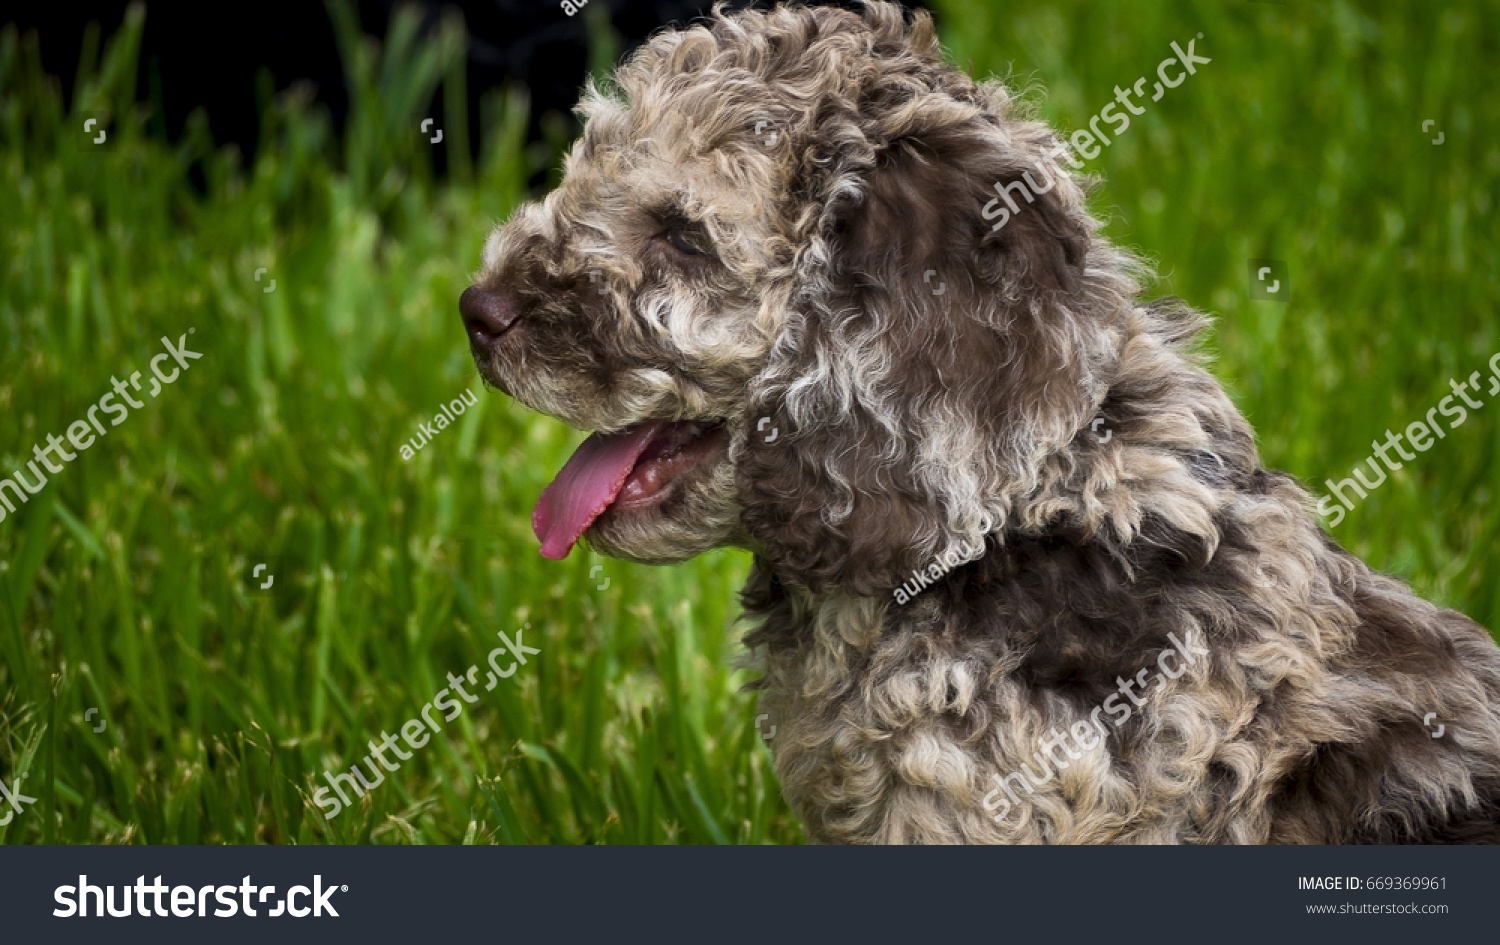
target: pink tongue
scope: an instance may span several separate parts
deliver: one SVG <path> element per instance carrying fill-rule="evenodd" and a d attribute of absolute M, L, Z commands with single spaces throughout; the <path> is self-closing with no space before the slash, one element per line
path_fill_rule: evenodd
<path fill-rule="evenodd" d="M 650 422 L 617 434 L 592 433 L 573 454 L 550 485 L 543 490 L 532 516 L 533 530 L 541 542 L 541 555 L 554 560 L 565 558 L 585 531 L 614 501 L 640 456 L 651 441 L 667 424 L 663 422 Z"/>

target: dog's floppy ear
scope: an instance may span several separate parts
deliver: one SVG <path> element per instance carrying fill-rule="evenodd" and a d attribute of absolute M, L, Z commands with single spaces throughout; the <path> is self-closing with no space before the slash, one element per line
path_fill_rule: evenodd
<path fill-rule="evenodd" d="M 1070 178 L 1031 196 L 1000 228 L 984 212 L 1000 186 L 1039 172 L 1006 160 L 994 125 L 975 120 L 963 126 L 897 138 L 873 154 L 865 167 L 828 176 L 820 230 L 809 249 L 798 305 L 762 376 L 752 385 L 747 436 L 736 470 L 745 528 L 782 579 L 817 589 L 836 587 L 861 595 L 890 595 L 902 583 L 983 547 L 984 537 L 1001 526 L 1013 497 L 1033 486 L 1040 457 L 1070 440 L 1102 396 L 1089 371 L 1095 356 L 1075 304 L 1090 236 L 1081 193 Z"/>

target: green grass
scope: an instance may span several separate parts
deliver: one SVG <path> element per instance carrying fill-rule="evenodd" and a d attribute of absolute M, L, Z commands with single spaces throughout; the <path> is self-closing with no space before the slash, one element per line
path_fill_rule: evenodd
<path fill-rule="evenodd" d="M 736 593 L 748 560 L 726 551 L 668 570 L 608 561 L 581 549 L 559 564 L 538 557 L 528 511 L 579 435 L 480 389 L 457 321 L 456 302 L 489 228 L 525 196 L 526 177 L 556 154 L 524 147 L 525 96 L 485 90 L 479 161 L 453 160 L 450 180 L 436 183 L 419 124 L 439 86 L 452 107 L 439 118 L 455 158 L 465 140 L 459 23 L 422 45 L 404 17 L 379 48 L 336 6 L 354 101 L 342 140 L 305 94 L 264 95 L 264 146 L 251 158 L 212 145 L 202 121 L 168 145 L 133 104 L 138 15 L 81 71 L 78 100 L 64 103 L 26 40 L 0 33 L 0 472 L 8 473 L 161 350 L 159 338 L 187 336 L 204 358 L 81 455 L 0 526 L 0 778 L 39 800 L 0 830 L 3 842 L 759 843 L 802 837 L 780 798 L 737 656 Z M 1421 5 L 1017 2 L 998 15 L 988 0 L 943 0 L 943 35 L 959 64 L 1035 86 L 1042 115 L 1071 131 L 1196 32 L 1213 63 L 1169 93 L 1089 166 L 1105 179 L 1094 205 L 1111 219 L 1109 233 L 1160 264 L 1159 294 L 1176 294 L 1217 316 L 1217 370 L 1259 432 L 1265 461 L 1313 483 L 1347 475 L 1388 427 L 1404 428 L 1500 348 L 1493 209 L 1500 172 L 1500 103 L 1483 84 L 1499 40 L 1494 4 L 1431 12 Z M 1488 405 L 1361 504 L 1332 532 L 1344 545 L 1438 601 L 1500 628 L 1500 593 L 1487 559 L 1497 540 L 1497 406 Z M 396 730 L 508 633 L 529 622 L 525 641 L 543 652 L 465 711 L 356 807 L 327 822 L 310 800 L 321 773 L 361 761 L 367 740 Z M 1293 289 L 1288 306 L 1246 299 L 1248 258 L 1286 259 Z M 480 403 L 406 463 L 399 445 L 466 388 Z M 78 129 L 88 112 L 108 113 L 108 143 L 91 147 Z M 271 561 L 275 587 L 253 589 L 251 566 Z M 1438 147 L 1420 129 L 1429 117 L 1446 133 Z M 188 183 L 195 165 L 210 183 L 204 196 Z"/>

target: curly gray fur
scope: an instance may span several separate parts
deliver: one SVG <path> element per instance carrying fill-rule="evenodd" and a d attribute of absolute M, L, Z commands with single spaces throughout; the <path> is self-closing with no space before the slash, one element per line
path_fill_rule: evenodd
<path fill-rule="evenodd" d="M 668 563 L 726 544 L 756 553 L 744 599 L 783 791 L 814 839 L 827 842 L 1298 843 L 1493 841 L 1500 837 L 1500 649 L 1472 620 L 1429 604 L 1348 554 L 1318 528 L 1300 484 L 1261 465 L 1250 427 L 1191 349 L 1206 320 L 1177 302 L 1143 302 L 1144 265 L 1100 236 L 1080 178 L 1066 172 L 996 232 L 979 213 L 996 188 L 1023 178 L 1060 142 L 997 81 L 978 83 L 944 62 L 929 17 L 873 2 L 861 13 L 799 6 L 715 16 L 708 24 L 658 35 L 621 66 L 611 88 L 590 87 L 579 110 L 588 119 L 559 189 L 494 231 L 477 282 L 520 306 L 519 325 L 477 359 L 485 378 L 532 407 L 589 430 L 617 431 L 652 418 L 710 420 L 728 431 L 723 454 L 652 510 L 610 509 L 587 532 L 595 548 L 634 560 Z M 1191 671 L 1162 677 L 1119 725 L 1097 711 L 1129 677 L 1190 635 L 1208 651 Z M 1103 735 L 1094 749 L 1062 756 L 1038 746 L 1080 726 Z M 913 595 L 895 592 L 935 561 L 952 562 Z M 686 225 L 706 244 L 700 255 L 662 236 Z M 1430 738 L 1428 712 L 1446 723 L 1445 738 Z"/>

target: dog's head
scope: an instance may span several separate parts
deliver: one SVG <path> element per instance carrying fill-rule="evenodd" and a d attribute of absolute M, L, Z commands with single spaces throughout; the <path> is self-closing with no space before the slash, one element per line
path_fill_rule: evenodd
<path fill-rule="evenodd" d="M 1112 249 L 1093 240 L 1096 224 L 1049 128 L 1024 117 L 1001 84 L 978 84 L 943 62 L 929 17 L 877 2 L 861 15 L 829 7 L 715 15 L 710 24 L 656 36 L 619 69 L 613 89 L 588 88 L 579 110 L 587 120 L 558 189 L 495 230 L 485 246 L 482 269 L 460 306 L 482 377 L 527 405 L 592 433 L 544 493 L 532 519 L 546 555 L 560 557 L 584 534 L 605 554 L 652 562 L 680 560 L 721 544 L 742 544 L 765 556 L 787 582 L 885 594 L 911 571 L 1000 527 L 1013 499 L 1035 486 L 1039 462 L 1071 441 L 1104 397 L 1100 373 L 1114 347 L 1108 323 L 1134 287 Z"/>

